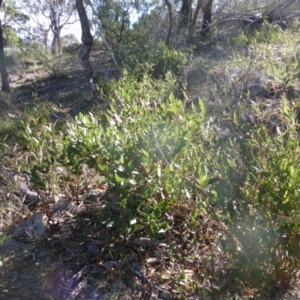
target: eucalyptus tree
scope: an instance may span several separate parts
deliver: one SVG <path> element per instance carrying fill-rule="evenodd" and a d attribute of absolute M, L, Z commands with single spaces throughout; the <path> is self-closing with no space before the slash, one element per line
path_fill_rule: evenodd
<path fill-rule="evenodd" d="M 195 27 L 197 22 L 200 9 L 204 10 L 205 4 L 205 0 L 199 0 L 195 1 L 191 0 L 184 0 L 178 1 L 175 0 L 174 3 L 177 7 L 179 4 L 179 13 L 178 28 L 179 32 L 183 32 L 184 31 L 188 32 L 188 36 L 187 40 L 189 44 L 192 40 L 193 35 Z M 169 10 L 169 16 L 170 14 L 170 8 Z M 210 1 L 212 0 L 207 0 Z"/>
<path fill-rule="evenodd" d="M 169 26 L 168 31 L 165 42 L 167 46 L 170 44 L 171 35 L 172 35 L 173 24 L 173 20 L 172 5 L 170 1 L 169 0 L 165 0 L 165 3 L 168 9 L 169 22 Z"/>
<path fill-rule="evenodd" d="M 61 47 L 60 43 L 61 31 L 64 26 L 76 22 L 72 16 L 75 16 L 75 4 L 74 0 L 26 0 L 24 1 L 19 1 L 20 4 L 25 11 L 30 15 L 31 19 L 37 26 L 40 31 L 45 33 L 45 37 L 47 33 L 50 30 L 53 36 L 52 38 L 51 49 L 53 55 L 56 56 L 61 53 Z M 41 22 L 46 21 L 46 26 Z"/>
<path fill-rule="evenodd" d="M 200 11 L 202 11 L 203 18 L 202 23 L 202 28 L 209 28 L 209 24 L 211 23 L 212 7 L 213 0 L 176 0 L 172 1 L 166 0 L 164 2 L 168 9 L 169 21 L 169 28 L 166 40 L 166 44 L 169 44 L 172 31 L 173 25 L 177 23 L 177 33 L 187 33 L 187 40 L 189 44 L 192 40 L 195 29 Z"/>
<path fill-rule="evenodd" d="M 187 28 L 191 22 L 192 18 L 192 0 L 182 0 L 180 11 L 180 18 L 179 25 L 179 29 Z"/>
<path fill-rule="evenodd" d="M 80 51 L 79 58 L 80 56 L 81 63 L 84 69 L 86 77 L 88 80 L 92 79 L 94 75 L 94 71 L 89 59 L 93 43 L 93 37 L 91 33 L 90 24 L 87 14 L 84 0 L 76 0 L 76 7 L 79 17 L 81 25 L 82 34 L 81 38 L 82 44 Z"/>
<path fill-rule="evenodd" d="M 212 14 L 213 4 L 213 0 L 205 0 L 203 6 L 203 15 L 202 26 L 201 28 L 204 34 L 208 31 L 212 20 Z"/>
<path fill-rule="evenodd" d="M 142 14 L 149 14 L 150 9 L 162 1 L 156 0 L 137 0 L 133 1 L 123 0 L 116 1 L 102 0 L 87 1 L 87 2 L 89 3 L 93 13 L 93 23 L 95 27 L 95 32 L 104 42 L 108 50 L 112 53 L 118 54 L 124 50 L 137 44 L 140 42 L 139 38 L 140 36 L 134 28 L 134 24 Z"/>
<path fill-rule="evenodd" d="M 3 35 L 4 47 L 8 47 L 17 46 L 21 40 L 16 34 L 22 32 L 22 28 L 28 24 L 29 19 L 28 15 L 19 10 L 16 4 L 16 1 L 12 0 L 5 0 L 0 10 L 2 14 L 2 27 Z"/>
<path fill-rule="evenodd" d="M 2 21 L 0 18 L 0 69 L 2 85 L 2 91 L 4 92 L 8 92 L 9 90 L 9 86 L 8 73 L 5 64 L 5 60 L 4 45 L 3 34 L 2 25 Z M 2 7 L 3 3 L 3 2 L 4 1 L 0 0 L 0 7 Z"/>
<path fill-rule="evenodd" d="M 182 0 L 182 3 L 180 13 L 181 21 L 179 24 L 179 26 L 184 28 L 188 28 L 189 34 L 189 38 L 191 38 L 194 31 L 194 27 L 195 27 L 200 10 L 201 8 L 203 15 L 201 30 L 208 30 L 212 20 L 212 18 L 213 0 L 199 0 L 195 1 L 189 0 Z M 194 12 L 193 10 L 194 7 Z"/>

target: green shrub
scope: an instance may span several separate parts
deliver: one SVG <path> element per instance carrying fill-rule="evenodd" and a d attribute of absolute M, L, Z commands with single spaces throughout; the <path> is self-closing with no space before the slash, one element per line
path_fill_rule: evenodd
<path fill-rule="evenodd" d="M 6 65 L 12 65 L 17 63 L 21 55 L 21 50 L 19 48 L 15 47 L 11 47 L 9 48 L 5 48 L 4 53 L 5 51 L 5 61 Z"/>
<path fill-rule="evenodd" d="M 271 24 L 265 21 L 261 27 L 261 28 L 248 32 L 244 30 L 240 30 L 230 39 L 230 43 L 232 46 L 241 47 L 248 45 L 267 44 L 277 44 L 281 42 L 287 42 L 287 33 L 282 30 L 278 25 Z"/>
<path fill-rule="evenodd" d="M 286 41 L 286 33 L 281 29 L 279 25 L 269 24 L 271 23 L 266 22 L 265 21 L 260 29 L 255 31 L 253 36 L 252 37 L 252 43 L 268 43 L 266 44 L 284 42 Z"/>
<path fill-rule="evenodd" d="M 187 54 L 178 50 L 173 49 L 169 48 L 162 42 L 158 44 L 150 44 L 143 46 L 137 51 L 126 51 L 126 47 L 119 53 L 122 58 L 122 63 L 123 67 L 127 69 L 130 74 L 136 75 L 140 77 L 147 73 L 151 75 L 155 79 L 161 78 L 165 78 L 167 72 L 170 72 L 176 76 L 178 75 L 187 58 Z"/>
<path fill-rule="evenodd" d="M 250 38 L 248 37 L 244 31 L 245 30 L 239 30 L 236 35 L 235 35 L 230 39 L 230 43 L 232 46 L 241 47 L 248 45 L 249 43 Z"/>
<path fill-rule="evenodd" d="M 233 266 L 234 276 L 240 279 L 248 278 L 251 285 L 266 289 L 269 295 L 272 286 L 285 287 L 295 275 L 295 271 L 299 268 L 299 258 L 300 224 L 299 220 L 300 212 L 299 200 L 300 186 L 299 179 L 300 173 L 299 168 L 300 160 L 299 153 L 300 149 L 296 119 L 296 112 L 290 103 L 283 101 L 274 125 L 274 116 L 267 115 L 260 120 L 261 124 L 254 131 L 242 127 L 239 128 L 240 132 L 229 144 L 221 148 L 219 160 L 222 165 L 221 169 L 222 177 L 228 180 L 216 186 L 215 198 L 221 210 L 225 212 L 224 219 L 233 235 L 229 240 L 223 242 L 225 248 L 235 262 Z M 232 247 L 232 237 L 236 246 Z M 241 125 L 236 121 L 237 128 Z"/>
<path fill-rule="evenodd" d="M 122 213 L 117 215 L 113 214 L 107 217 L 106 226 L 114 226 L 127 233 L 133 230 L 145 230 L 148 235 L 155 236 L 164 236 L 171 223 L 166 214 L 169 210 L 183 201 L 189 201 L 195 190 L 205 185 L 206 173 L 203 160 L 204 150 L 201 143 L 202 127 L 205 121 L 205 108 L 200 100 L 202 110 L 194 108 L 187 114 L 182 103 L 172 95 L 164 102 L 158 99 L 160 91 L 154 89 L 149 79 L 139 83 L 127 79 L 117 84 L 114 88 L 114 98 L 110 99 L 111 103 L 111 110 L 99 117 L 92 114 L 84 115 L 80 113 L 74 122 L 67 123 L 65 131 L 55 137 L 53 125 L 42 125 L 35 133 L 30 124 L 26 126 L 28 144 L 33 162 L 30 172 L 33 179 L 44 188 L 46 183 L 55 170 L 60 167 L 75 175 L 81 174 L 83 164 L 95 169 L 103 176 L 110 193 L 118 197 L 117 207 Z M 58 183 L 64 178 L 56 179 Z M 199 209 L 203 205 L 199 202 Z"/>
<path fill-rule="evenodd" d="M 168 48 L 163 42 L 160 42 L 156 48 L 151 54 L 150 52 L 150 63 L 153 63 L 153 68 L 152 75 L 154 78 L 158 78 L 163 77 L 164 79 L 165 73 L 169 71 L 175 75 L 179 75 L 182 66 L 183 66 L 186 59 L 186 54 L 178 50 Z"/>
<path fill-rule="evenodd" d="M 72 54 L 77 53 L 79 50 L 81 45 L 78 41 L 78 43 L 73 43 L 64 47 L 63 48 L 63 53 Z"/>
<path fill-rule="evenodd" d="M 17 62 L 15 57 L 13 55 L 9 54 L 10 55 L 6 55 L 5 58 L 5 64 L 8 66 L 16 64 L 16 62 Z"/>

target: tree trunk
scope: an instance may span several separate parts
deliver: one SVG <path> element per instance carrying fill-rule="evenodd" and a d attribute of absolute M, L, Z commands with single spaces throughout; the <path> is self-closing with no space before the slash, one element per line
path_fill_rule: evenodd
<path fill-rule="evenodd" d="M 187 28 L 190 21 L 191 21 L 192 9 L 191 0 L 183 0 L 180 12 L 180 16 L 179 29 Z"/>
<path fill-rule="evenodd" d="M 167 35 L 165 43 L 168 47 L 170 45 L 170 41 L 172 32 L 173 25 L 172 8 L 171 4 L 169 0 L 165 0 L 165 4 L 167 5 L 168 9 L 169 22 L 169 26 Z"/>
<path fill-rule="evenodd" d="M 53 34 L 53 37 L 51 47 L 51 51 L 53 56 L 57 56 L 61 54 L 60 43 L 60 34 L 62 26 L 61 24 L 60 26 L 60 15 L 57 10 L 59 9 L 52 3 L 50 6 L 50 22 L 51 20 L 50 28 Z"/>
<path fill-rule="evenodd" d="M 89 79 L 93 78 L 94 72 L 93 68 L 89 60 L 89 58 L 93 43 L 93 36 L 91 35 L 89 22 L 85 8 L 84 4 L 84 0 L 76 0 L 76 6 L 79 16 L 81 25 L 82 33 L 81 42 L 82 40 L 82 45 L 80 49 L 79 57 L 80 59 L 85 72 L 86 77 L 89 81 Z"/>
<path fill-rule="evenodd" d="M 53 37 L 51 45 L 51 51 L 53 57 L 54 55 L 54 57 L 58 55 L 57 39 L 57 34 L 53 32 Z"/>
<path fill-rule="evenodd" d="M 189 28 L 189 32 L 187 42 L 190 43 L 193 41 L 194 28 L 195 28 L 196 23 L 199 12 L 201 7 L 203 7 L 203 0 L 197 0 L 197 5 L 195 9 L 194 15 L 193 15 L 191 24 Z"/>
<path fill-rule="evenodd" d="M 50 31 L 46 30 L 41 31 L 43 32 L 43 42 L 45 47 L 47 47 L 48 41 L 48 36 L 49 32 Z"/>
<path fill-rule="evenodd" d="M 209 27 L 211 23 L 212 19 L 212 8 L 213 0 L 207 0 L 207 1 L 204 6 L 203 10 L 203 14 L 202 29 L 204 35 L 209 31 Z"/>
<path fill-rule="evenodd" d="M 59 56 L 62 52 L 61 47 L 61 31 L 59 28 L 57 35 L 57 50 Z"/>
<path fill-rule="evenodd" d="M 53 37 L 51 46 L 51 50 L 52 56 L 57 56 L 61 54 L 60 36 L 60 30 L 58 29 L 54 31 L 52 31 L 53 33 Z"/>
<path fill-rule="evenodd" d="M 9 86 L 8 75 L 5 64 L 5 60 L 4 45 L 3 39 L 2 24 L 0 19 L 0 69 L 2 85 L 2 91 L 5 92 L 9 92 Z M 2 4 L 2 0 L 0 0 L 0 7 Z"/>

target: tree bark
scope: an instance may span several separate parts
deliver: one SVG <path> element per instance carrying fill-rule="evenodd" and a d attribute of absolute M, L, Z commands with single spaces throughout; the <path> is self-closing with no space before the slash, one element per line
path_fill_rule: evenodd
<path fill-rule="evenodd" d="M 173 25 L 172 8 L 171 4 L 169 0 L 165 0 L 165 4 L 167 5 L 168 9 L 169 22 L 169 26 L 167 35 L 165 43 L 168 47 L 170 45 L 170 41 L 172 32 Z"/>
<path fill-rule="evenodd" d="M 180 12 L 180 18 L 179 29 L 187 28 L 189 23 L 190 22 L 191 22 L 192 9 L 192 5 L 191 4 L 192 0 L 183 0 Z"/>
<path fill-rule="evenodd" d="M 213 0 L 207 0 L 207 1 L 204 6 L 203 10 L 203 14 L 202 29 L 204 35 L 208 32 L 210 24 L 211 24 L 212 18 L 212 8 Z"/>
<path fill-rule="evenodd" d="M 5 60 L 4 45 L 3 37 L 2 26 L 1 19 L 0 21 L 0 69 L 2 85 L 2 91 L 5 92 L 9 92 L 9 84 L 8 75 L 5 64 Z M 0 0 L 0 7 L 2 4 L 2 0 Z"/>
<path fill-rule="evenodd" d="M 60 19 L 59 13 L 56 10 L 56 9 L 52 3 L 50 6 L 50 20 L 51 22 L 50 27 L 53 34 L 53 38 L 51 47 L 51 51 L 53 56 L 58 56 L 60 53 L 60 47 L 59 43 L 60 37 L 60 31 L 59 27 Z"/>
<path fill-rule="evenodd" d="M 60 29 L 56 30 L 58 31 L 52 31 L 53 33 L 53 37 L 51 47 L 51 52 L 53 57 L 59 56 L 61 53 L 61 47 L 60 38 L 61 40 L 60 33 Z"/>
<path fill-rule="evenodd" d="M 93 42 L 93 36 L 91 35 L 89 22 L 85 8 L 84 4 L 84 0 L 76 0 L 76 6 L 79 16 L 81 25 L 82 33 L 81 42 L 82 40 L 82 45 L 80 49 L 79 57 L 82 65 L 84 69 L 86 77 L 88 80 L 94 77 L 94 71 L 92 66 L 89 60 L 90 54 L 92 48 Z"/>
<path fill-rule="evenodd" d="M 196 7 L 193 15 L 191 24 L 189 28 L 188 41 L 187 39 L 188 43 L 191 43 L 193 39 L 194 29 L 196 24 L 197 18 L 201 7 L 202 9 L 203 7 L 203 0 L 197 0 L 197 5 Z"/>

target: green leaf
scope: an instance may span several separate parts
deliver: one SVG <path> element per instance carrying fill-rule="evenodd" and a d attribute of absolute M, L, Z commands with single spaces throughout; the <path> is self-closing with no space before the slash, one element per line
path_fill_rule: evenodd
<path fill-rule="evenodd" d="M 147 157 L 149 157 L 149 154 L 146 150 L 142 149 L 141 148 L 141 152 Z"/>
<path fill-rule="evenodd" d="M 288 116 L 290 112 L 290 109 L 285 100 L 284 102 L 283 111 L 286 116 Z"/>
<path fill-rule="evenodd" d="M 203 122 L 205 121 L 206 117 L 206 112 L 207 114 L 206 107 L 204 102 L 200 97 L 199 99 L 199 105 L 201 110 L 200 114 L 201 118 L 200 120 Z"/>
<path fill-rule="evenodd" d="M 205 185 L 204 184 L 207 180 L 207 176 L 205 175 L 200 175 L 200 176 L 197 181 L 198 181 L 199 185 L 201 186 Z M 200 170 L 199 171 L 200 173 Z"/>
<path fill-rule="evenodd" d="M 114 176 L 117 183 L 123 183 L 124 181 L 124 179 L 118 176 L 118 175 L 115 171 L 115 176 Z"/>

